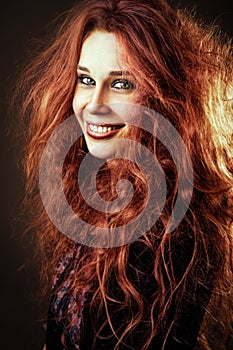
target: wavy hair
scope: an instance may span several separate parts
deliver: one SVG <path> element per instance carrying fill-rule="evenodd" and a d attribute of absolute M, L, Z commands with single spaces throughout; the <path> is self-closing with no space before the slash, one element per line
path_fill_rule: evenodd
<path fill-rule="evenodd" d="M 163 341 L 164 348 L 170 334 L 179 338 L 175 328 L 187 303 L 192 302 L 204 310 L 211 292 L 217 303 L 228 292 L 232 284 L 232 132 L 233 64 L 230 40 L 221 36 L 217 28 L 206 26 L 196 20 L 193 15 L 179 9 L 173 9 L 163 0 L 146 0 L 141 3 L 135 0 L 86 0 L 72 8 L 59 28 L 53 41 L 30 65 L 24 73 L 18 87 L 22 100 L 21 114 L 27 122 L 26 149 L 24 162 L 27 181 L 26 193 L 30 220 L 30 228 L 37 232 L 37 248 L 41 258 L 42 273 L 48 289 L 60 258 L 67 252 L 79 246 L 57 230 L 50 221 L 43 208 L 38 190 L 38 174 L 42 152 L 50 136 L 57 126 L 73 114 L 72 101 L 76 85 L 77 66 L 83 42 L 92 31 L 99 30 L 114 33 L 124 49 L 125 61 L 136 78 L 140 91 L 140 98 L 137 102 L 162 114 L 178 131 L 185 143 L 191 157 L 194 173 L 194 187 L 190 206 L 180 225 L 170 234 L 164 232 L 176 200 L 178 188 L 178 175 L 170 155 L 163 145 L 148 133 L 135 129 L 129 137 L 144 145 L 156 155 L 166 176 L 168 195 L 161 216 L 151 229 L 133 243 L 112 248 L 88 248 L 82 245 L 70 288 L 75 288 L 78 296 L 87 286 L 90 291 L 90 304 L 94 317 L 102 314 L 102 324 L 95 324 L 96 331 L 95 342 L 101 335 L 106 323 L 116 341 L 114 349 L 118 350 L 123 343 L 126 348 L 131 336 L 143 323 L 142 350 L 147 349 L 153 338 L 161 332 L 165 335 Z M 117 198 L 116 185 L 121 178 L 129 179 L 134 186 L 135 192 L 131 202 L 124 210 L 114 214 L 98 213 L 87 205 L 77 189 L 77 173 L 79 165 L 88 151 L 82 136 L 67 154 L 63 170 L 63 186 L 69 203 L 80 217 L 93 225 L 113 228 L 125 224 L 140 213 L 147 200 L 148 189 L 145 175 L 137 165 L 123 159 L 110 161 L 100 168 L 97 180 L 97 189 L 106 202 Z M 155 287 L 151 292 L 142 293 L 137 281 L 144 280 L 149 273 Z M 125 317 L 120 326 L 114 323 L 114 313 L 118 310 L 124 310 Z M 138 258 L 141 254 L 148 262 L 148 267 L 139 269 Z M 87 194 L 90 179 L 86 178 L 80 186 L 84 186 Z M 138 255 L 134 257 L 134 250 L 140 249 Z M 185 172 L 181 175 L 185 180 L 188 176 Z M 80 307 L 77 297 L 76 308 Z M 185 201 L 185 190 L 182 195 Z"/>

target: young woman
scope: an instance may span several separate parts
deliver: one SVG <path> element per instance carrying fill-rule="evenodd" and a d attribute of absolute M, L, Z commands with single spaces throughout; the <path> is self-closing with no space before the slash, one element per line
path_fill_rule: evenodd
<path fill-rule="evenodd" d="M 146 0 L 141 3 L 135 0 L 91 0 L 79 3 L 70 11 L 52 43 L 32 64 L 24 74 L 20 90 L 24 100 L 22 112 L 30 121 L 26 155 L 27 193 L 32 203 L 30 214 L 32 226 L 37 232 L 42 261 L 42 272 L 47 288 L 51 288 L 47 327 L 46 350 L 129 349 L 230 349 L 233 345 L 231 333 L 232 317 L 231 299 L 232 277 L 232 131 L 233 64 L 230 43 L 220 38 L 212 28 L 207 28 L 183 11 L 173 9 L 163 0 Z M 54 224 L 44 208 L 38 188 L 41 160 L 54 132 L 75 113 L 81 136 L 73 143 L 65 156 L 61 171 L 63 189 L 68 203 L 77 216 L 89 225 L 80 230 L 73 239 Z M 149 194 L 155 189 L 148 186 L 146 172 L 152 173 L 150 160 L 145 167 L 146 171 L 140 168 L 143 147 L 147 148 L 156 160 L 165 177 L 166 197 L 158 219 L 135 238 L 133 227 L 129 233 L 129 223 L 137 218 L 146 206 Z M 88 170 L 99 166 L 96 178 L 97 193 L 107 205 L 100 211 L 87 203 L 94 196 L 89 187 L 93 177 L 90 171 L 78 178 L 79 168 L 88 153 Z M 178 156 L 183 162 L 180 172 L 171 151 L 177 146 L 170 134 L 165 145 L 162 137 L 168 133 L 166 125 L 171 125 L 180 136 L 191 160 L 192 170 L 182 152 Z M 94 232 L 86 227 L 106 229 L 109 234 L 120 233 L 120 237 L 131 237 L 123 244 L 93 244 Z M 134 192 L 129 203 L 117 211 L 119 202 L 112 211 L 107 211 L 110 202 L 128 197 L 124 190 L 122 196 L 117 185 L 123 179 L 130 181 Z M 181 220 L 170 230 L 168 226 L 178 198 L 189 204 Z M 51 159 L 55 161 L 51 166 L 56 174 L 56 151 L 73 130 L 65 128 L 64 139 L 57 139 Z M 46 188 L 51 207 L 59 211 L 60 204 L 49 182 Z M 143 219 L 147 223 L 158 208 L 156 202 L 143 212 Z M 151 112 L 150 129 L 140 128 L 138 121 Z M 163 183 L 155 174 L 154 187 L 158 190 Z M 190 186 L 180 189 L 180 183 L 192 184 L 190 200 Z M 88 237 L 89 244 L 83 244 L 83 236 Z M 145 113 L 139 113 L 139 106 L 145 108 Z M 133 141 L 127 148 L 124 140 Z M 190 177 L 191 169 L 193 173 L 193 184 Z M 156 113 L 163 117 L 157 120 Z"/>

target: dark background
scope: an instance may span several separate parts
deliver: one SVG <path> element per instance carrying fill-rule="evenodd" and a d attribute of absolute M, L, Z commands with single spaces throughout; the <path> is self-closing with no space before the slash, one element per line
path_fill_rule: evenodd
<path fill-rule="evenodd" d="M 38 275 L 34 266 L 29 264 L 25 269 L 24 265 L 28 256 L 25 242 L 21 240 L 22 232 L 25 225 L 21 221 L 19 214 L 23 195 L 23 175 L 18 161 L 21 152 L 20 145 L 16 143 L 17 116 L 13 115 L 9 110 L 9 100 L 12 88 L 22 66 L 29 56 L 29 49 L 34 48 L 32 38 L 43 39 L 52 28 L 51 21 L 61 12 L 66 10 L 76 2 L 74 1 L 51 0 L 47 1 L 14 1 L 4 2 L 1 6 L 1 32 L 0 95 L 0 103 L 1 123 L 0 127 L 1 137 L 1 168 L 0 172 L 1 202 L 2 206 L 1 211 L 1 258 L 0 267 L 1 271 L 0 280 L 0 301 L 1 305 L 0 314 L 0 348 L 6 350 L 41 350 L 44 342 L 44 333 L 41 320 L 46 308 L 46 302 L 42 305 L 35 298 L 35 294 L 38 287 Z M 214 2 L 210 0 L 188 1 L 183 0 L 179 2 L 187 6 L 196 7 L 198 14 L 207 22 L 216 22 L 229 36 L 233 36 L 233 0 L 218 0 Z"/>

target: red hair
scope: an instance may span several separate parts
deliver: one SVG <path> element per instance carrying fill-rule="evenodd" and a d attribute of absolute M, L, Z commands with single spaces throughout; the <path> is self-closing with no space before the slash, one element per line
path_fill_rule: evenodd
<path fill-rule="evenodd" d="M 38 191 L 38 171 L 42 152 L 53 130 L 72 114 L 72 101 L 76 84 L 76 71 L 82 45 L 86 37 L 95 29 L 114 33 L 125 50 L 125 60 L 134 75 L 141 90 L 141 98 L 138 102 L 162 114 L 173 124 L 183 138 L 191 157 L 194 171 L 194 189 L 191 204 L 181 224 L 170 234 L 164 234 L 177 194 L 178 181 L 177 174 L 168 151 L 148 133 L 137 131 L 132 137 L 143 144 L 155 153 L 166 175 L 169 193 L 162 215 L 152 229 L 134 243 L 119 247 L 105 249 L 81 247 L 82 252 L 72 284 L 78 292 L 87 286 L 93 286 L 91 303 L 94 311 L 98 307 L 99 312 L 105 312 L 106 320 L 118 341 L 115 349 L 127 342 L 127 338 L 144 319 L 146 307 L 145 301 L 128 274 L 128 263 L 131 250 L 137 242 L 143 251 L 148 251 L 151 258 L 152 274 L 157 288 L 151 299 L 151 313 L 146 316 L 147 327 L 144 335 L 142 349 L 147 349 L 153 337 L 162 329 L 167 333 L 163 344 L 179 318 L 182 308 L 189 299 L 205 308 L 207 300 L 198 294 L 203 287 L 207 296 L 214 289 L 214 297 L 218 302 L 232 285 L 232 153 L 232 84 L 233 68 L 230 42 L 222 40 L 214 28 L 207 28 L 183 11 L 171 9 L 164 0 L 147 0 L 141 3 L 135 0 L 91 0 L 85 1 L 71 9 L 58 31 L 54 42 L 32 62 L 18 87 L 23 100 L 21 113 L 29 120 L 25 161 L 27 184 L 26 192 L 31 204 L 30 216 L 31 226 L 38 234 L 38 244 L 42 258 L 42 275 L 48 276 L 49 283 L 61 256 L 75 245 L 52 225 L 44 211 Z M 136 190 L 133 201 L 124 214 L 120 213 L 107 217 L 104 213 L 100 218 L 93 214 L 93 209 L 88 207 L 76 190 L 76 176 L 80 162 L 88 151 L 82 137 L 72 148 L 66 158 L 63 181 L 66 194 L 70 203 L 79 215 L 93 224 L 110 220 L 112 228 L 123 224 L 139 213 L 147 198 L 145 194 L 147 190 L 145 177 L 137 166 L 122 160 L 121 165 L 110 162 L 103 168 L 97 182 L 99 190 L 104 199 L 115 199 L 115 185 L 121 177 L 130 179 Z M 132 304 L 138 305 L 121 330 L 115 329 L 110 307 L 112 303 L 128 310 Z M 110 290 L 113 277 L 123 296 L 121 301 Z M 96 337 L 101 336 L 101 326 L 96 331 Z"/>

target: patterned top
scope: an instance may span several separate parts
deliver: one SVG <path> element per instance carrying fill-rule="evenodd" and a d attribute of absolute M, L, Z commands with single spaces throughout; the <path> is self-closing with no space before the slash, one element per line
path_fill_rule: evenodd
<path fill-rule="evenodd" d="M 50 332 L 55 333 L 54 335 L 55 336 L 61 335 L 64 329 L 72 322 L 72 326 L 66 330 L 66 340 L 69 345 L 69 350 L 80 350 L 80 333 L 82 318 L 82 311 L 85 300 L 86 289 L 82 293 L 80 297 L 80 306 L 81 304 L 80 312 L 77 313 L 76 302 L 77 294 L 74 289 L 70 288 L 72 280 L 79 257 L 81 246 L 78 247 L 78 248 L 62 256 L 57 267 L 53 282 L 52 295 L 49 308 L 47 330 L 47 350 L 55 349 Z M 61 343 L 58 349 L 56 344 L 56 350 L 60 349 L 65 350 Z M 60 331 L 55 332 L 55 329 Z M 69 294 L 67 292 L 69 288 Z"/>
<path fill-rule="evenodd" d="M 48 314 L 46 337 L 46 350 L 84 350 L 91 349 L 91 339 L 93 335 L 91 331 L 90 319 L 86 321 L 86 315 L 84 312 L 84 307 L 88 290 L 84 290 L 79 297 L 80 310 L 78 313 L 75 306 L 77 297 L 75 290 L 71 288 L 72 279 L 78 262 L 81 246 L 76 247 L 78 248 L 69 252 L 62 257 L 57 267 L 54 279 L 51 299 Z M 219 305 L 216 306 L 211 300 L 205 313 L 202 324 L 197 329 L 197 333 L 198 337 L 190 345 L 178 343 L 173 343 L 174 339 L 166 349 L 201 350 L 233 350 L 233 312 L 233 301 L 232 294 L 228 294 L 221 304 L 227 307 L 222 309 Z M 112 350 L 114 345 L 101 344 L 94 349 L 101 349 Z M 227 308 L 230 312 L 225 314 L 225 325 L 218 323 L 218 316 L 223 319 L 222 314 Z M 81 330 L 84 316 L 86 325 L 85 330 L 84 340 L 81 341 Z M 159 350 L 161 349 L 157 339 L 147 350 L 151 350 L 155 348 Z M 191 338 L 196 331 L 188 325 L 185 332 L 191 333 L 187 336 Z M 64 331 L 65 337 L 65 341 L 67 345 L 66 349 L 62 346 L 61 338 Z M 118 349 L 126 349 L 124 346 Z M 120 322 L 122 315 L 119 315 Z M 195 315 L 191 311 L 192 317 Z M 72 322 L 72 326 L 68 326 Z M 147 284 L 146 289 L 149 289 Z"/>

